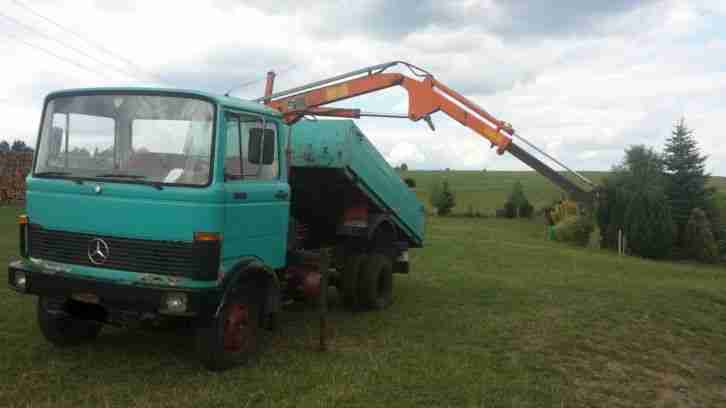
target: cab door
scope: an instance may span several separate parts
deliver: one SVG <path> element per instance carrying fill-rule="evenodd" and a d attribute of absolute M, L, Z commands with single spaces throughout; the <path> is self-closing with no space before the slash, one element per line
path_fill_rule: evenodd
<path fill-rule="evenodd" d="M 224 261 L 231 261 L 247 256 L 259 257 L 268 266 L 275 268 L 284 266 L 286 254 L 289 212 L 290 208 L 290 189 L 281 170 L 281 147 L 276 123 L 261 116 L 243 113 L 227 112 L 225 115 L 224 156 L 225 220 L 222 255 Z"/>

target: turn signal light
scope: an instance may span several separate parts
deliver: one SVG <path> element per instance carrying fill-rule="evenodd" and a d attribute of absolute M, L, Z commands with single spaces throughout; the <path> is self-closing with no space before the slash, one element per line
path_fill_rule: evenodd
<path fill-rule="evenodd" d="M 197 265 L 196 271 L 194 278 L 200 280 L 215 280 L 219 269 L 222 243 L 222 234 L 215 232 L 196 232 L 194 235 L 194 241 L 192 245 L 193 256 Z"/>
<path fill-rule="evenodd" d="M 19 248 L 21 256 L 28 258 L 29 254 L 29 250 L 28 242 L 29 240 L 28 236 L 29 220 L 28 216 L 23 214 L 18 217 L 19 235 Z"/>
<path fill-rule="evenodd" d="M 199 242 L 210 242 L 221 241 L 221 235 L 220 233 L 212 232 L 195 232 L 194 235 L 194 241 Z"/>

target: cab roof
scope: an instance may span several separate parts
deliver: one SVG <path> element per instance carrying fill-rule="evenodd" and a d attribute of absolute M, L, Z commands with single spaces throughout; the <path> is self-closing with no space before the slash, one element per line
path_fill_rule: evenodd
<path fill-rule="evenodd" d="M 274 116 L 282 116 L 280 112 L 262 104 L 238 98 L 214 94 L 202 91 L 170 88 L 146 87 L 95 87 L 91 88 L 81 88 L 61 90 L 52 92 L 46 96 L 46 101 L 52 98 L 62 96 L 72 96 L 85 94 L 122 93 L 133 93 L 152 94 L 176 96 L 185 96 L 200 97 L 228 108 L 237 109 L 262 114 Z"/>

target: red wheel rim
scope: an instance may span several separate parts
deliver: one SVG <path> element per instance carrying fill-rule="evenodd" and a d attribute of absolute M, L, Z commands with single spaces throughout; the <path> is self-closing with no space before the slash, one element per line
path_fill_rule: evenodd
<path fill-rule="evenodd" d="M 239 303 L 234 303 L 229 306 L 229 311 L 224 326 L 224 349 L 228 351 L 237 352 L 250 347 L 252 343 L 250 330 L 249 311 L 247 306 Z"/>

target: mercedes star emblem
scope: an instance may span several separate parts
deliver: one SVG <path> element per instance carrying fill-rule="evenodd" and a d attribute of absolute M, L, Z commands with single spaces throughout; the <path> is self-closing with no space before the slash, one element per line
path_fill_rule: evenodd
<path fill-rule="evenodd" d="M 95 265 L 103 265 L 107 261 L 110 254 L 109 246 L 103 239 L 99 238 L 94 238 L 89 242 L 88 249 L 88 257 L 91 263 Z"/>

